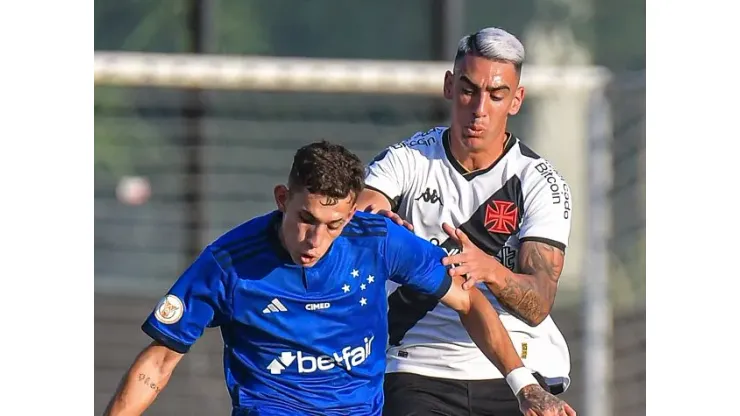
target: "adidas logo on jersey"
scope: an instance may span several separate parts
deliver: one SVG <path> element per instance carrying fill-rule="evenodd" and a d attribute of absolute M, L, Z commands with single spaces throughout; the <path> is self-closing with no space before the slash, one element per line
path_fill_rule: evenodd
<path fill-rule="evenodd" d="M 349 346 L 342 348 L 340 352 L 335 352 L 331 355 L 324 355 L 316 357 L 301 351 L 292 352 L 288 351 L 282 352 L 277 358 L 273 359 L 267 367 L 271 374 L 275 375 L 279 375 L 296 361 L 299 374 L 313 373 L 317 371 L 329 371 L 336 367 L 343 367 L 349 370 L 365 362 L 371 353 L 371 345 L 374 339 L 374 336 L 364 338 L 364 345 L 355 347 Z"/>
<path fill-rule="evenodd" d="M 286 312 L 287 308 L 276 298 L 275 298 L 271 300 L 271 302 L 263 309 L 262 313 L 265 314 L 281 312 Z"/>

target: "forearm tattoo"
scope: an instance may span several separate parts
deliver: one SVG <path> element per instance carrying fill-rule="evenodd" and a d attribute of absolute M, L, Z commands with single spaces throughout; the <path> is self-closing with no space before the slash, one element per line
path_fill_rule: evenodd
<path fill-rule="evenodd" d="M 151 389 L 158 393 L 160 392 L 160 388 L 150 377 L 145 374 L 141 373 L 139 373 L 137 377 L 138 381 L 144 384 Z"/>
<path fill-rule="evenodd" d="M 508 309 L 531 325 L 542 320 L 548 313 L 554 301 L 557 286 L 557 282 L 562 271 L 564 254 L 561 250 L 546 243 L 528 241 L 523 243 L 519 255 L 519 264 L 518 275 L 511 273 L 506 276 L 497 296 L 501 303 Z"/>
<path fill-rule="evenodd" d="M 548 393 L 537 385 L 527 385 L 519 393 L 520 400 L 527 400 L 528 408 L 534 410 L 541 412 L 552 411 L 563 411 L 563 402 L 556 397 Z"/>

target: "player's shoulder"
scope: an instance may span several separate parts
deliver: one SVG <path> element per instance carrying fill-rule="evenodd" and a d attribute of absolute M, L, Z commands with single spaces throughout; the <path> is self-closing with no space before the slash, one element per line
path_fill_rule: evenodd
<path fill-rule="evenodd" d="M 448 128 L 446 127 L 435 127 L 428 130 L 415 132 L 411 136 L 404 139 L 387 147 L 386 151 L 398 153 L 404 153 L 411 156 L 422 157 L 427 157 L 439 152 L 443 147 L 443 137 Z"/>
<path fill-rule="evenodd" d="M 274 211 L 263 215 L 255 217 L 238 225 L 224 233 L 209 244 L 208 248 L 220 263 L 224 259 L 243 258 L 248 259 L 251 253 L 257 253 L 264 252 L 266 247 L 270 244 L 270 239 L 279 215 L 278 211 Z"/>
<path fill-rule="evenodd" d="M 522 185 L 528 187 L 536 187 L 537 185 L 550 184 L 567 185 L 565 178 L 559 173 L 550 161 L 536 152 L 521 139 L 516 137 L 517 158 L 516 163 Z"/>
<path fill-rule="evenodd" d="M 344 228 L 341 235 L 343 237 L 355 240 L 383 238 L 387 236 L 390 221 L 385 217 L 381 215 L 357 211 Z"/>

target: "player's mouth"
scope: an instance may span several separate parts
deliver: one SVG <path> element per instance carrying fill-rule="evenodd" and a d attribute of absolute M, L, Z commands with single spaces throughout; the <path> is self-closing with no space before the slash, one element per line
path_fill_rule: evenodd
<path fill-rule="evenodd" d="M 307 253 L 300 253 L 300 260 L 302 264 L 308 264 L 314 262 L 317 258 L 317 256 Z"/>
<path fill-rule="evenodd" d="M 481 126 L 473 124 L 466 126 L 466 136 L 469 137 L 478 137 L 482 136 L 485 130 L 482 126 Z"/>

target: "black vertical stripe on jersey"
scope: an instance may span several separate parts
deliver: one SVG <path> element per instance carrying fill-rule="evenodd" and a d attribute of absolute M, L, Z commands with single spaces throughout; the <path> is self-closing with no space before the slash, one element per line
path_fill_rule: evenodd
<path fill-rule="evenodd" d="M 388 316 L 389 344 L 392 346 L 400 346 L 402 340 L 406 333 L 422 319 L 425 315 L 436 307 L 438 303 L 438 298 L 417 292 L 406 286 L 401 286 L 388 297 L 388 303 L 389 309 Z"/>
<path fill-rule="evenodd" d="M 520 153 L 524 156 L 533 159 L 538 159 L 542 158 L 535 152 L 530 148 L 520 141 L 519 144 L 520 149 Z"/>
<path fill-rule="evenodd" d="M 487 198 L 485 202 L 479 206 L 470 218 L 464 223 L 460 227 L 475 245 L 488 254 L 494 256 L 498 254 L 511 235 L 518 233 L 523 211 L 523 198 L 521 185 L 521 181 L 516 175 L 507 180 L 500 189 Z M 509 233 L 500 233 L 490 232 L 486 227 L 485 221 L 487 206 L 494 201 L 504 201 L 513 202 L 517 208 L 517 220 L 514 229 Z"/>
<path fill-rule="evenodd" d="M 504 246 L 510 235 L 518 232 L 523 206 L 523 199 L 520 179 L 514 175 L 500 189 L 488 197 L 485 201 L 460 228 L 466 233 L 473 243 L 489 255 L 496 256 Z M 399 346 L 405 334 L 438 305 L 438 299 L 417 292 L 408 287 L 401 286 L 388 297 L 389 312 L 388 316 L 389 342 L 391 346 Z M 518 214 L 516 226 L 512 233 L 504 234 L 493 233 L 488 231 L 485 225 L 486 205 L 495 200 L 515 202 Z M 460 249 L 459 245 L 449 238 L 439 245 L 449 252 L 455 248 Z"/>

